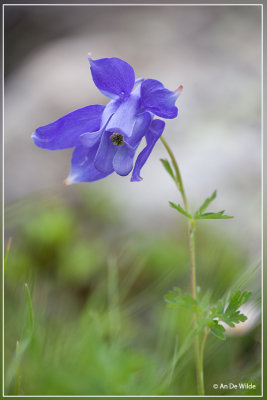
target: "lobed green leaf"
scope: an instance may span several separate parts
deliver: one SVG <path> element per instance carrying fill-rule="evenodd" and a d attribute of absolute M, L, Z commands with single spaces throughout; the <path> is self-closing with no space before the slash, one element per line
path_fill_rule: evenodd
<path fill-rule="evenodd" d="M 231 298 L 228 306 L 226 310 L 226 312 L 229 312 L 234 311 L 242 305 L 248 301 L 251 296 L 252 293 L 247 291 L 244 291 L 242 294 L 240 290 L 238 290 L 233 294 Z"/>
<path fill-rule="evenodd" d="M 205 200 L 198 210 L 196 212 L 194 216 L 194 219 L 229 219 L 234 217 L 230 216 L 224 214 L 224 210 L 217 212 L 212 212 L 204 213 L 204 212 L 212 201 L 216 198 L 217 193 L 216 190 L 215 190 L 211 196 Z"/>
<path fill-rule="evenodd" d="M 226 309 L 222 301 L 219 300 L 215 308 L 211 308 L 211 315 L 210 313 L 211 318 L 218 318 L 225 323 L 231 327 L 234 327 L 237 323 L 246 321 L 247 317 L 238 310 L 244 303 L 248 301 L 251 295 L 251 292 L 245 291 L 243 293 L 239 290 L 233 294 Z"/>
<path fill-rule="evenodd" d="M 225 328 L 221 325 L 217 322 L 219 321 L 214 320 L 214 324 L 210 327 L 210 329 L 213 334 L 214 335 L 221 340 L 226 340 L 225 332 Z"/>
<path fill-rule="evenodd" d="M 242 292 L 239 290 L 232 295 L 227 306 L 226 305 L 227 299 L 219 300 L 215 306 L 210 307 L 210 298 L 211 296 L 209 292 L 200 298 L 198 295 L 196 300 L 191 295 L 190 293 L 184 293 L 180 288 L 173 288 L 165 297 L 165 301 L 172 307 L 180 306 L 190 308 L 196 314 L 196 334 L 201 333 L 207 326 L 215 337 L 221 340 L 226 340 L 225 330 L 224 326 L 219 323 L 221 321 L 232 327 L 239 323 L 247 320 L 246 316 L 240 312 L 239 308 L 246 302 L 248 301 L 252 293 L 247 291 Z"/>

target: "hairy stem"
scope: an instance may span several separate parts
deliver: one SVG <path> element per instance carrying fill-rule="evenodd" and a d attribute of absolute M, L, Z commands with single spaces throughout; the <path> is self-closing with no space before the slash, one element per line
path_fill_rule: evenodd
<path fill-rule="evenodd" d="M 190 274 L 191 294 L 194 299 L 196 299 L 196 274 L 195 251 L 195 226 L 193 220 L 189 220 L 188 229 L 189 227 L 189 238 L 190 260 Z M 204 387 L 203 364 L 203 353 L 201 354 L 202 349 L 199 344 L 199 337 L 200 336 L 196 335 L 194 340 L 195 358 L 196 370 L 198 393 L 200 395 L 204 395 Z M 177 187 L 181 194 L 183 201 L 185 210 L 190 213 L 181 175 L 177 162 L 173 153 L 171 149 L 163 137 L 161 137 L 161 140 L 170 157 L 175 171 L 176 177 L 176 183 Z M 193 325 L 195 329 L 197 322 L 196 315 L 194 313 L 193 318 Z"/>

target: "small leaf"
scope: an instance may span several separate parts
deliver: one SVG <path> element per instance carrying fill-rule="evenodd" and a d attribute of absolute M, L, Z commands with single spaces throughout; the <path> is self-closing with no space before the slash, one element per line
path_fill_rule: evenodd
<path fill-rule="evenodd" d="M 174 289 L 168 292 L 164 297 L 165 301 L 169 303 L 174 304 L 176 303 L 176 298 L 180 296 L 182 292 L 180 288 L 174 288 Z"/>
<path fill-rule="evenodd" d="M 234 328 L 235 324 L 230 320 L 232 319 L 229 319 L 226 315 L 222 315 L 221 317 L 220 315 L 220 320 L 221 320 L 227 324 L 229 326 L 233 328 Z"/>
<path fill-rule="evenodd" d="M 212 201 L 216 198 L 217 193 L 216 190 L 215 190 L 211 196 L 204 201 L 204 202 L 196 212 L 194 216 L 195 219 L 228 219 L 233 218 L 232 216 L 224 215 L 224 210 L 217 212 L 212 212 L 204 213 L 204 212 Z"/>
<path fill-rule="evenodd" d="M 181 306 L 185 307 L 192 308 L 197 306 L 197 303 L 195 299 L 188 293 L 182 293 L 181 289 L 177 288 L 175 288 L 171 291 L 167 293 L 164 298 L 167 303 L 174 306 Z"/>
<path fill-rule="evenodd" d="M 215 199 L 217 194 L 216 190 L 212 193 L 211 197 L 207 198 L 200 207 L 198 211 L 197 210 L 196 215 L 197 213 L 202 214 L 207 208 L 211 202 Z"/>
<path fill-rule="evenodd" d="M 234 311 L 246 302 L 248 301 L 252 293 L 250 292 L 244 291 L 242 294 L 240 290 L 239 290 L 234 294 L 233 294 L 230 301 L 228 306 L 226 310 L 226 312 L 229 312 Z"/>
<path fill-rule="evenodd" d="M 164 159 L 159 160 L 161 161 L 164 167 L 167 172 L 176 183 L 177 181 L 177 180 L 170 164 L 168 160 Z"/>
<path fill-rule="evenodd" d="M 231 327 L 233 327 L 240 322 L 243 322 L 247 320 L 247 317 L 238 310 L 244 303 L 248 301 L 251 295 L 251 292 L 244 291 L 242 294 L 240 290 L 236 291 L 231 297 L 230 301 L 226 309 L 224 311 L 224 306 L 221 300 L 218 301 L 216 308 L 212 308 L 210 311 L 210 318 L 218 318 L 225 323 Z"/>
<path fill-rule="evenodd" d="M 185 216 L 190 219 L 192 219 L 192 217 L 188 212 L 184 210 L 180 204 L 176 205 L 172 202 L 170 202 L 168 203 L 172 206 L 171 207 L 177 210 Z"/>
<path fill-rule="evenodd" d="M 223 321 L 231 327 L 233 328 L 234 326 L 240 322 L 243 322 L 247 320 L 247 317 L 243 314 L 242 314 L 238 311 L 237 311 L 229 317 L 227 315 L 223 315 L 221 318 L 222 322 Z"/>
<path fill-rule="evenodd" d="M 225 332 L 225 328 L 221 325 L 217 322 L 219 321 L 214 321 L 214 325 L 213 325 L 210 327 L 211 331 L 215 336 L 221 340 L 226 340 Z"/>
<path fill-rule="evenodd" d="M 195 214 L 194 218 L 197 219 L 229 219 L 233 218 L 233 216 L 223 215 L 224 211 L 219 211 L 221 212 L 213 213 L 213 212 L 201 214 Z"/>

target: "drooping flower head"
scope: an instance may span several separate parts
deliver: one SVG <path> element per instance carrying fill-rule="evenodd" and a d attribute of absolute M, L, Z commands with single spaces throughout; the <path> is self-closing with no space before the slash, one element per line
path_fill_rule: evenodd
<path fill-rule="evenodd" d="M 141 181 L 140 172 L 155 144 L 162 134 L 166 123 L 154 116 L 170 119 L 175 118 L 179 112 L 175 103 L 182 89 L 182 85 L 175 91 L 171 91 L 165 88 L 161 82 L 153 79 L 135 79 L 134 69 L 126 62 L 118 58 L 105 58 L 93 60 L 89 54 L 89 59 L 93 81 L 99 90 L 111 100 L 107 105 L 91 105 L 81 108 L 70 113 L 50 124 L 37 128 L 32 137 L 35 144 L 43 149 L 58 150 L 69 148 L 74 148 L 71 163 L 70 174 L 64 183 L 69 184 L 77 182 L 92 182 L 103 178 L 114 172 L 122 176 L 126 176 L 132 171 L 131 181 Z M 146 146 L 139 154 L 134 165 L 135 154 L 143 137 L 146 139 Z"/>

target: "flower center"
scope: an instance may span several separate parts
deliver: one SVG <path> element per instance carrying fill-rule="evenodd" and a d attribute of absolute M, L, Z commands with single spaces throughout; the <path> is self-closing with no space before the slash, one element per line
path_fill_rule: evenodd
<path fill-rule="evenodd" d="M 114 145 L 119 146 L 119 145 L 123 146 L 125 142 L 124 143 L 124 138 L 122 134 L 118 133 L 115 133 L 110 136 L 110 138 L 111 140 Z"/>

